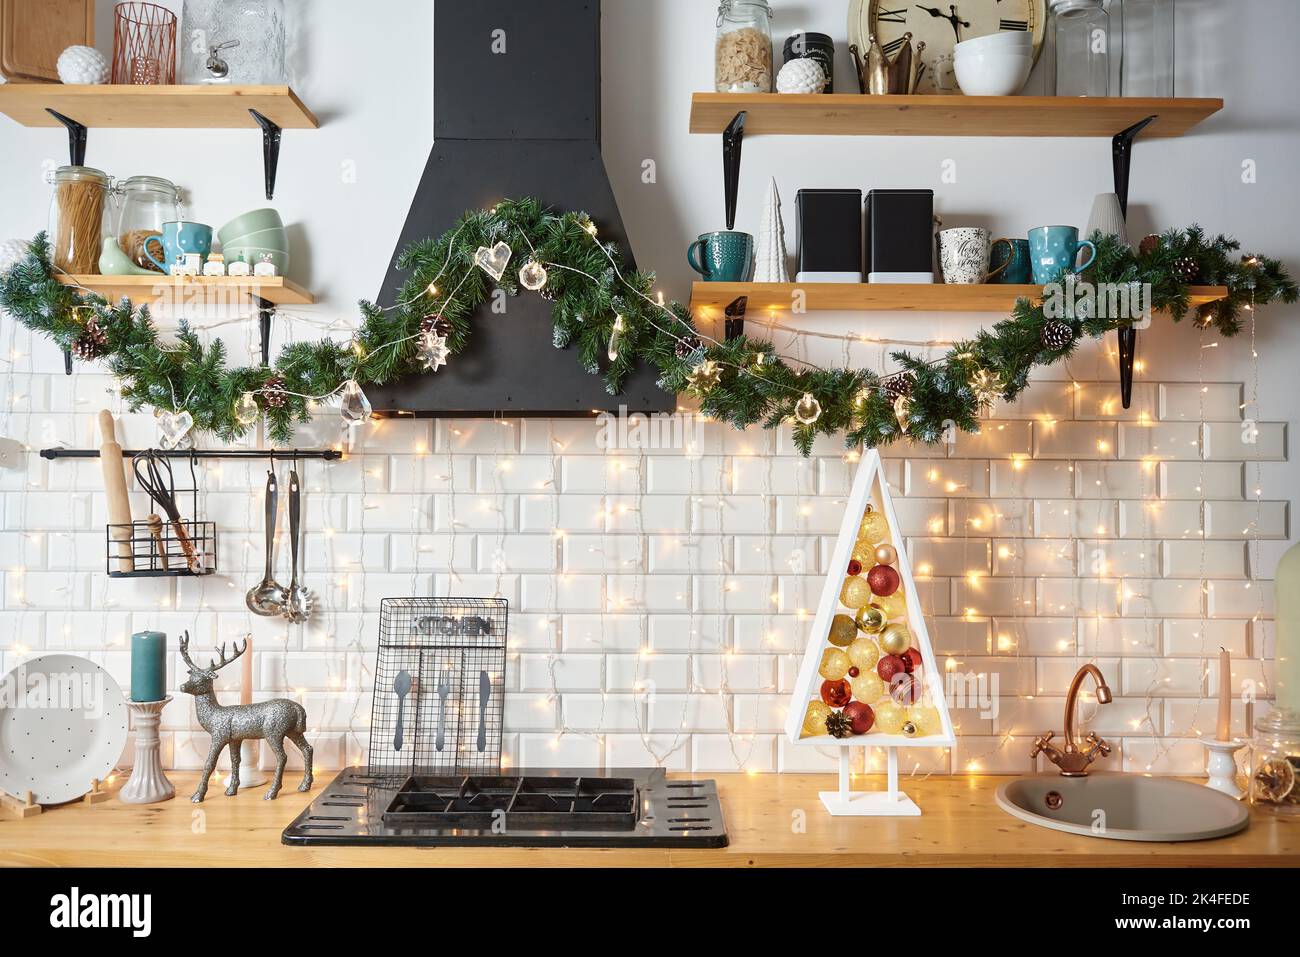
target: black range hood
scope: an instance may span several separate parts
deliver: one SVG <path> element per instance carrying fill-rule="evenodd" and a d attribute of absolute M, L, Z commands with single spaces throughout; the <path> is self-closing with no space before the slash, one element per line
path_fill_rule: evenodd
<path fill-rule="evenodd" d="M 392 260 L 410 243 L 445 233 L 467 209 L 489 207 L 502 198 L 532 196 L 556 210 L 586 210 L 600 227 L 601 237 L 621 244 L 630 267 L 635 265 L 602 157 L 600 142 L 601 74 L 599 0 L 435 0 L 435 142 Z M 551 304 L 537 294 L 525 292 L 509 300 L 505 316 L 482 307 L 474 320 L 470 344 L 441 371 L 366 390 L 377 414 L 431 417 L 588 416 L 598 411 L 669 412 L 676 408 L 676 397 L 657 388 L 655 369 L 643 367 L 629 377 L 620 396 L 608 395 L 602 377 L 584 372 L 573 349 L 557 350 L 552 341 Z M 385 279 L 378 303 L 394 304 L 405 277 L 393 265 Z M 524 260 L 518 249 L 509 268 L 517 270 Z"/>

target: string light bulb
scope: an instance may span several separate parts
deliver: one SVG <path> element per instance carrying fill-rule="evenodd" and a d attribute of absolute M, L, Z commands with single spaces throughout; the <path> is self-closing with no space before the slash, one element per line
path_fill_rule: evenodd
<path fill-rule="evenodd" d="M 621 315 L 617 315 L 612 329 L 608 347 L 608 357 L 610 362 L 616 362 L 620 356 L 622 344 L 626 330 L 625 318 Z"/>
<path fill-rule="evenodd" d="M 805 393 L 801 400 L 795 406 L 794 414 L 796 421 L 805 426 L 811 426 L 819 420 L 822 414 L 822 406 L 812 393 Z"/>

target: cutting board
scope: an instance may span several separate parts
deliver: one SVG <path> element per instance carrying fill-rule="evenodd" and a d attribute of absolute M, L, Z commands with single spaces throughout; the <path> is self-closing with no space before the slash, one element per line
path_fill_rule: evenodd
<path fill-rule="evenodd" d="M 94 45 L 94 0 L 0 0 L 0 75 L 10 82 L 59 82 L 56 66 L 59 55 L 68 47 L 75 45 Z"/>

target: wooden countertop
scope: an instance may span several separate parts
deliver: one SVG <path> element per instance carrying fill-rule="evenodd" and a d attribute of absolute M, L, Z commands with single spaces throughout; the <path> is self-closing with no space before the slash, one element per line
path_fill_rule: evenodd
<path fill-rule="evenodd" d="M 843 866 L 1242 867 L 1300 866 L 1300 824 L 1253 812 L 1250 827 L 1239 835 L 1209 842 L 1151 844 L 1078 837 L 1023 823 L 1002 812 L 993 801 L 1002 777 L 939 777 L 904 781 L 904 789 L 923 808 L 921 818 L 832 818 L 823 810 L 816 792 L 835 787 L 832 775 L 715 775 L 732 844 L 724 850 L 449 848 L 292 848 L 280 844 L 280 832 L 334 775 L 324 771 L 309 795 L 287 787 L 275 803 L 262 800 L 263 787 L 226 799 L 215 780 L 206 803 L 196 807 L 187 800 L 197 776 L 190 772 L 170 775 L 180 798 L 163 804 L 143 807 L 123 805 L 115 799 L 93 806 L 68 804 L 24 821 L 0 819 L 0 866 L 255 866 L 511 867 L 522 866 Z"/>

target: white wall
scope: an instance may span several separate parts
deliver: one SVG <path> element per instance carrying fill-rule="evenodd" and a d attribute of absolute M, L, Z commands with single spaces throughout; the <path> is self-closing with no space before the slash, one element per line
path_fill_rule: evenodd
<path fill-rule="evenodd" d="M 32 461 L 26 473 L 0 473 L 5 563 L 0 658 L 5 665 L 41 651 L 76 649 L 107 663 L 125 684 L 125 636 L 145 626 L 192 631 L 200 644 L 255 633 L 260 693 L 304 693 L 322 765 L 361 759 L 379 599 L 409 593 L 505 594 L 514 613 L 506 747 L 515 764 L 664 763 L 702 769 L 827 767 L 824 756 L 788 749 L 777 734 L 794 661 L 806 637 L 797 611 L 813 604 L 851 470 L 832 441 L 803 464 L 780 438 L 708 428 L 702 449 L 600 457 L 592 423 L 389 423 L 374 428 L 365 453 L 342 465 L 309 467 L 308 581 L 322 593 L 323 612 L 305 629 L 249 620 L 241 596 L 260 574 L 260 468 L 209 469 L 204 509 L 223 529 L 222 574 L 197 585 L 111 584 L 103 573 L 103 502 L 95 465 Z M 921 755 L 926 768 L 1023 770 L 1027 736 L 1056 726 L 1064 685 L 1079 662 L 1098 659 L 1120 696 L 1095 721 L 1121 747 L 1113 766 L 1191 771 L 1201 760 L 1189 736 L 1210 729 L 1214 704 L 1200 705 L 1209 654 L 1226 642 L 1244 659 L 1239 678 L 1268 678 L 1267 624 L 1249 625 L 1259 606 L 1271 615 L 1271 569 L 1287 540 L 1286 509 L 1298 476 L 1283 434 L 1295 417 L 1296 309 L 1261 311 L 1256 363 L 1247 336 L 1224 342 L 1163 321 L 1143 336 L 1145 371 L 1132 421 L 1114 411 L 1115 359 L 1105 350 L 1087 350 L 1056 375 L 1082 383 L 1081 391 L 1045 381 L 944 462 L 926 450 L 892 449 L 889 464 L 916 560 L 933 566 L 922 588 L 939 651 L 960 670 L 999 675 L 1004 707 L 996 719 L 963 712 L 957 755 Z M 351 5 L 297 0 L 296 87 L 324 122 L 319 132 L 286 132 L 276 204 L 297 230 L 294 276 L 316 292 L 320 305 L 292 310 L 276 327 L 280 342 L 349 327 L 356 299 L 375 295 L 431 144 L 431 4 L 374 0 L 360 13 Z M 1297 155 L 1296 42 L 1300 9 L 1284 0 L 1179 3 L 1180 94 L 1224 96 L 1228 107 L 1187 139 L 1142 141 L 1133 162 L 1133 234 L 1197 221 L 1300 268 L 1293 169 Z M 715 4 L 701 0 L 606 0 L 604 152 L 638 260 L 678 299 L 688 295 L 687 241 L 723 224 L 719 140 L 687 135 L 690 92 L 711 87 Z M 751 138 L 746 142 L 738 228 L 754 231 L 768 177 L 778 178 L 790 217 L 798 187 L 934 187 L 943 219 L 1015 235 L 1043 222 L 1084 222 L 1093 193 L 1110 189 L 1109 143 L 1102 140 Z M 91 131 L 89 162 L 116 175 L 162 174 L 186 186 L 193 216 L 215 224 L 261 203 L 260 143 L 256 132 Z M 3 320 L 5 432 L 36 448 L 93 443 L 91 412 L 119 405 L 108 379 L 85 369 L 66 380 L 57 351 Z M 40 171 L 65 159 L 62 132 L 26 130 L 0 119 L 0 234 L 28 237 L 44 226 L 48 193 Z M 797 328 L 909 339 L 962 336 L 997 316 L 799 316 Z M 843 0 L 778 4 L 776 35 L 801 27 L 845 37 Z M 784 352 L 883 368 L 880 346 L 780 338 Z M 207 743 L 180 700 L 166 712 L 168 758 L 190 767 Z M 1141 471 L 1150 434 L 1212 464 Z M 1257 382 L 1261 445 L 1225 447 Z M 138 446 L 156 437 L 150 416 L 125 416 L 124 435 Z M 257 340 L 252 321 L 219 328 L 236 352 Z M 1256 548 L 1244 496 L 1258 485 L 1264 500 Z M 1202 628 L 1201 580 L 1207 580 L 1217 621 Z M 1090 571 L 1094 538 L 1113 564 L 1102 577 Z M 1153 432 L 1137 415 L 1180 421 L 1174 432 Z M 302 441 L 336 439 L 332 415 Z M 1212 442 L 1200 444 L 1201 382 Z M 1241 183 L 1241 163 L 1257 162 L 1258 184 Z M 957 162 L 957 183 L 939 183 L 945 159 Z M 658 183 L 641 182 L 645 158 L 657 161 Z M 549 532 L 556 516 L 570 537 L 558 548 Z M 1018 474 L 1007 463 L 1016 455 L 1039 456 Z M 1108 462 L 1101 486 L 1088 482 L 1098 459 Z M 966 573 L 982 568 L 979 590 L 967 593 Z M 806 558 L 802 575 L 785 561 L 795 549 Z M 1210 522 L 1203 574 L 1199 526 Z M 634 692 L 649 681 L 658 689 L 652 702 Z M 1247 451 L 1270 460 L 1245 466 Z"/>

